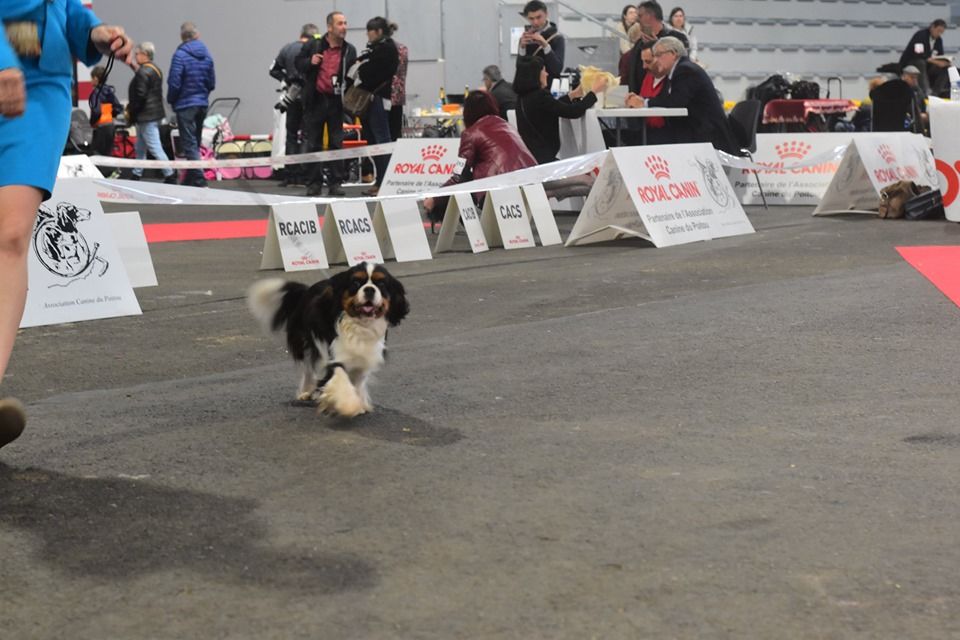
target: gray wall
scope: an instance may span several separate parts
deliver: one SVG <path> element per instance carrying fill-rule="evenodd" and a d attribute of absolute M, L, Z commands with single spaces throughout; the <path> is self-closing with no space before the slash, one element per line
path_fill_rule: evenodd
<path fill-rule="evenodd" d="M 348 39 L 361 50 L 366 42 L 365 23 L 371 17 L 382 15 L 398 23 L 400 29 L 394 39 L 409 46 L 411 60 L 408 76 L 408 103 L 411 107 L 433 105 L 442 84 L 450 93 L 461 93 L 465 84 L 476 88 L 480 83 L 480 71 L 486 65 L 498 62 L 498 9 L 496 0 L 472 2 L 460 0 L 164 0 L 160 3 L 123 0 L 95 0 L 94 8 L 102 20 L 123 25 L 137 41 L 152 41 L 157 46 L 157 65 L 166 72 L 173 52 L 179 43 L 179 25 L 189 19 L 197 24 L 201 37 L 215 58 L 218 83 L 213 98 L 235 96 L 241 98 L 241 107 L 231 123 L 235 133 L 263 133 L 270 132 L 272 107 L 277 98 L 277 83 L 267 75 L 268 67 L 282 46 L 297 38 L 302 23 L 313 22 L 324 28 L 326 14 L 335 9 L 345 12 L 349 23 Z M 118 66 L 110 78 L 124 101 L 132 74 L 128 68 Z M 522 18 L 515 16 L 518 25 Z"/>

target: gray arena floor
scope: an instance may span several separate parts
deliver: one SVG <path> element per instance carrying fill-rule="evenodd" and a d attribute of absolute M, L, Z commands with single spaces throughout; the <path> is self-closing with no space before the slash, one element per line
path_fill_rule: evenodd
<path fill-rule="evenodd" d="M 317 417 L 310 408 L 291 405 L 296 373 L 276 341 L 261 334 L 242 302 L 244 291 L 258 273 L 262 239 L 157 244 L 150 247 L 161 286 L 138 291 L 144 315 L 21 331 L 4 391 L 29 403 L 29 431 L 0 453 L 0 632 L 3 638 L 308 638 L 343 639 L 562 638 L 960 638 L 960 497 L 957 379 L 960 346 L 959 309 L 899 257 L 896 245 L 960 244 L 960 226 L 945 222 L 883 221 L 864 217 L 812 218 L 808 208 L 748 209 L 757 234 L 659 250 L 634 240 L 586 247 L 442 254 L 433 261 L 387 265 L 409 289 L 412 314 L 390 337 L 390 358 L 372 390 L 377 412 L 347 423 Z M 196 217 L 199 213 L 143 207 L 145 222 Z M 263 216 L 263 212 L 217 210 L 204 217 Z M 559 218 L 565 234 L 574 217 Z"/>

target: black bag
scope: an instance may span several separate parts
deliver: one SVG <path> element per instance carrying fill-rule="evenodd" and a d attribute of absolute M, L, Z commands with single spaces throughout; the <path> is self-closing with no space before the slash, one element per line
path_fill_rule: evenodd
<path fill-rule="evenodd" d="M 754 87 L 747 90 L 747 99 L 758 99 L 764 106 L 768 102 L 775 99 L 784 99 L 789 95 L 790 86 L 782 75 L 773 75 Z"/>
<path fill-rule="evenodd" d="M 938 219 L 946 217 L 941 192 L 937 189 L 927 191 L 923 192 L 907 200 L 904 205 L 904 219 L 909 220 Z"/>
<path fill-rule="evenodd" d="M 792 99 L 803 99 L 807 100 L 820 98 L 820 87 L 818 83 L 808 81 L 800 80 L 790 84 L 790 95 Z"/>
<path fill-rule="evenodd" d="M 350 86 L 344 93 L 342 99 L 343 109 L 346 114 L 352 118 L 362 118 L 366 113 L 375 97 L 374 93 L 357 86 Z"/>

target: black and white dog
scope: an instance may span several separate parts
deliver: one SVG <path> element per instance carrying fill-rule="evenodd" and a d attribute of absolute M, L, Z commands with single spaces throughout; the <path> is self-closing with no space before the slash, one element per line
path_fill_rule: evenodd
<path fill-rule="evenodd" d="M 284 334 L 290 354 L 301 369 L 301 379 L 297 394 L 297 400 L 316 400 L 320 413 L 332 413 L 352 417 L 373 410 L 368 391 L 369 378 L 383 364 L 387 329 L 398 324 L 409 313 L 404 287 L 381 266 L 365 262 L 310 286 L 277 278 L 258 281 L 250 287 L 247 300 L 250 310 L 268 331 Z"/>

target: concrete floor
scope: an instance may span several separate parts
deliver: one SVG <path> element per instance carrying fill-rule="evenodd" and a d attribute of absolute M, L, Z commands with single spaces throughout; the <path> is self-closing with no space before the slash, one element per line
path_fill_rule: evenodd
<path fill-rule="evenodd" d="M 895 253 L 900 245 L 960 244 L 960 225 L 943 222 L 885 221 L 863 217 L 813 218 L 807 208 L 750 209 L 757 234 L 660 250 L 633 240 L 586 247 L 443 254 L 432 261 L 387 265 L 409 291 L 413 312 L 390 336 L 390 359 L 372 390 L 377 413 L 348 422 L 327 420 L 292 402 L 296 373 L 276 341 L 260 334 L 242 301 L 245 288 L 259 276 L 261 239 L 160 244 L 151 247 L 160 287 L 138 290 L 143 316 L 23 330 L 3 390 L 29 402 L 30 423 L 24 437 L 0 452 L 0 636 L 7 638 L 433 638 L 960 638 L 960 489 L 956 383 L 960 349 L 959 310 Z M 260 215 L 264 212 L 144 210 L 144 221 Z M 289 276 L 308 282 L 320 273 Z M 565 234 L 574 218 L 559 218 Z"/>

